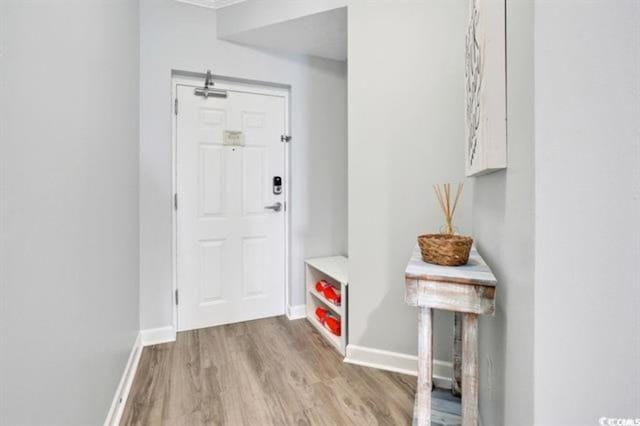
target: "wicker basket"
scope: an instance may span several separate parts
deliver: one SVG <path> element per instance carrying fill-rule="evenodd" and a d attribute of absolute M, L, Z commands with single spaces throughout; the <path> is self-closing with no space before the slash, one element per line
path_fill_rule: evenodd
<path fill-rule="evenodd" d="M 441 234 L 420 235 L 417 240 L 421 250 L 422 257 L 425 262 L 447 266 L 456 266 L 465 265 L 468 261 L 469 255 L 473 241 L 471 237 L 457 235 Z"/>

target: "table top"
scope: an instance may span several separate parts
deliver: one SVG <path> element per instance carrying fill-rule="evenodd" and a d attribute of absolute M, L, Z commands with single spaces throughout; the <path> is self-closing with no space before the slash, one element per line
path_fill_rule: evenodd
<path fill-rule="evenodd" d="M 423 261 L 421 255 L 419 246 L 416 244 L 411 257 L 405 271 L 405 277 L 409 279 L 464 284 L 490 286 L 495 287 L 497 282 L 496 278 L 489 267 L 480 255 L 474 245 L 471 250 L 469 260 L 466 265 L 453 267 L 431 264 Z"/>

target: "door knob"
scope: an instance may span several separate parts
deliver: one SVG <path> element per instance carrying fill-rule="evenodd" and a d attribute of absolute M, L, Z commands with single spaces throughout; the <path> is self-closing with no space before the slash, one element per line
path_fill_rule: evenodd
<path fill-rule="evenodd" d="M 275 212 L 279 212 L 282 208 L 282 203 L 280 202 L 276 202 L 276 203 L 270 206 L 265 206 L 265 209 L 269 209 L 275 211 Z"/>

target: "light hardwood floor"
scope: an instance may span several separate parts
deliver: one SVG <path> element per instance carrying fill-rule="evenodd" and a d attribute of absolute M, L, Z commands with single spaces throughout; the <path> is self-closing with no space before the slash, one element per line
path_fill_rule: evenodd
<path fill-rule="evenodd" d="M 144 349 L 122 420 L 121 425 L 244 425 L 251 426 L 284 425 L 411 425 L 416 378 L 343 363 L 339 355 L 306 320 L 289 321 L 286 317 L 272 318 L 179 333 L 176 342 L 148 347 Z M 433 407 L 442 411 L 434 414 L 435 425 L 458 424 L 458 403 L 446 392 L 440 392 Z"/>

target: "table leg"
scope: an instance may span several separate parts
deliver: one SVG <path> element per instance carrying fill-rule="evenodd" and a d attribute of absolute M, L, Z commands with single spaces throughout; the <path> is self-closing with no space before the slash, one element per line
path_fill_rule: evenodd
<path fill-rule="evenodd" d="M 431 308 L 423 307 L 419 309 L 418 335 L 418 366 L 417 401 L 415 414 L 417 422 L 413 423 L 418 426 L 431 426 L 431 402 L 432 380 L 432 364 L 433 314 Z"/>
<path fill-rule="evenodd" d="M 462 323 L 463 313 L 459 312 L 454 312 L 454 328 L 453 326 L 454 334 L 453 357 L 452 391 L 452 394 L 456 396 L 461 396 L 462 370 Z"/>
<path fill-rule="evenodd" d="M 478 426 L 478 338 L 477 334 L 478 330 L 478 314 L 465 313 L 463 317 L 463 326 L 462 347 L 463 351 L 462 362 L 462 426 Z"/>

